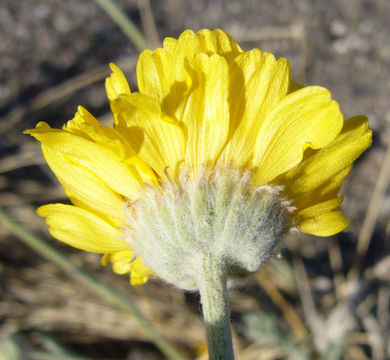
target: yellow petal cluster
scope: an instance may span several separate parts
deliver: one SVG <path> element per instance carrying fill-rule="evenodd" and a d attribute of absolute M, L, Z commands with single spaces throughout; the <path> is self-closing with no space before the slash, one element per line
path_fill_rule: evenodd
<path fill-rule="evenodd" d="M 343 180 L 349 172 L 355 159 L 371 144 L 371 133 L 365 116 L 356 116 L 345 121 L 337 103 L 332 99 L 329 91 L 319 86 L 299 86 L 291 81 L 289 61 L 256 49 L 244 52 L 228 33 L 218 30 L 185 31 L 178 39 L 166 38 L 162 48 L 141 53 L 137 66 L 138 92 L 131 93 L 127 80 L 119 68 L 111 64 L 112 74 L 106 81 L 106 88 L 114 118 L 114 127 L 103 126 L 82 107 L 62 129 L 53 129 L 41 121 L 35 129 L 25 131 L 42 143 L 42 150 L 47 162 L 63 186 L 72 205 L 56 204 L 46 205 L 38 209 L 39 215 L 45 217 L 52 235 L 62 241 L 80 249 L 104 254 L 102 264 L 112 262 L 114 271 L 121 274 L 130 272 L 132 284 L 144 283 L 152 273 L 123 239 L 126 211 L 131 211 L 131 203 L 142 198 L 145 187 L 157 186 L 164 181 L 175 181 L 185 168 L 190 176 L 196 176 L 201 168 L 227 167 L 241 170 L 251 170 L 257 185 L 282 185 L 284 196 L 290 200 L 295 208 L 291 216 L 301 231 L 320 236 L 328 236 L 344 230 L 349 222 L 339 209 L 342 199 L 338 194 Z"/>

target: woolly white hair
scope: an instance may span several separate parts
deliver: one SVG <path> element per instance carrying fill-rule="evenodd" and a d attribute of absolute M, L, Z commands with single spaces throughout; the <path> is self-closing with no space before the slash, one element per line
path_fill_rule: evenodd
<path fill-rule="evenodd" d="M 201 263 L 205 256 L 218 259 L 217 263 L 222 263 L 230 279 L 239 274 L 256 271 L 274 254 L 280 243 L 283 234 L 294 226 L 288 215 L 293 209 L 289 200 L 282 196 L 282 187 L 270 185 L 255 187 L 251 171 L 243 171 L 227 168 L 219 168 L 212 170 L 203 167 L 194 181 L 188 172 L 183 172 L 176 182 L 170 180 L 157 187 L 147 187 L 143 198 L 129 205 L 125 238 L 135 250 L 137 255 L 142 257 L 146 265 L 165 281 L 185 290 L 198 290 L 197 274 Z"/>

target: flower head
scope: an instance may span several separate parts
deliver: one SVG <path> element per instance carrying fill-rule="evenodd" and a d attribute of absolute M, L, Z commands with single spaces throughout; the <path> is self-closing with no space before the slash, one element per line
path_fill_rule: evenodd
<path fill-rule="evenodd" d="M 80 249 L 104 254 L 102 264 L 112 261 L 115 273 L 131 273 L 132 284 L 144 283 L 153 272 L 180 287 L 197 289 L 196 269 L 200 252 L 222 257 L 229 274 L 256 270 L 273 254 L 283 234 L 293 227 L 317 236 L 328 236 L 344 230 L 349 222 L 339 209 L 342 199 L 338 194 L 343 180 L 351 169 L 353 161 L 371 144 L 371 134 L 365 116 L 357 116 L 344 121 L 338 105 L 327 89 L 317 86 L 304 86 L 291 81 L 289 61 L 258 49 L 244 52 L 227 33 L 221 30 L 202 30 L 195 34 L 187 29 L 178 39 L 166 38 L 163 47 L 153 51 L 145 50 L 140 56 L 137 66 L 138 92 L 131 92 L 123 73 L 113 63 L 111 77 L 106 80 L 106 88 L 114 118 L 114 127 L 103 126 L 89 113 L 80 106 L 74 118 L 61 129 L 53 129 L 41 121 L 35 129 L 25 131 L 40 141 L 45 159 L 63 186 L 73 205 L 53 204 L 40 207 L 37 214 L 45 217 L 52 235 L 58 239 Z"/>

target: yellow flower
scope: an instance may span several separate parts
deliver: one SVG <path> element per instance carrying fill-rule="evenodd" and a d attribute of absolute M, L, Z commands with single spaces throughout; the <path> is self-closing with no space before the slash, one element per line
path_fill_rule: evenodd
<path fill-rule="evenodd" d="M 187 29 L 178 39 L 165 38 L 163 48 L 142 51 L 137 66 L 138 92 L 132 93 L 123 73 L 111 63 L 112 75 L 106 81 L 106 88 L 114 118 L 113 128 L 102 125 L 89 113 L 80 106 L 74 118 L 61 129 L 53 129 L 43 122 L 34 129 L 25 131 L 40 141 L 45 159 L 60 181 L 73 205 L 56 204 L 46 205 L 38 209 L 38 214 L 46 218 L 51 234 L 58 239 L 80 249 L 104 254 L 102 263 L 112 262 L 116 273 L 131 273 L 131 284 L 145 283 L 152 271 L 160 274 L 145 256 L 147 267 L 139 255 L 144 253 L 141 235 L 162 237 L 162 243 L 154 243 L 155 252 L 164 264 L 169 263 L 164 247 L 178 246 L 164 239 L 171 230 L 160 224 L 176 223 L 172 232 L 179 234 L 184 226 L 194 227 L 183 231 L 184 243 L 193 231 L 198 238 L 205 222 L 206 237 L 214 236 L 219 219 L 231 218 L 235 204 L 226 194 L 251 202 L 260 196 L 269 199 L 254 208 L 240 204 L 240 212 L 250 208 L 244 215 L 248 217 L 260 206 L 272 205 L 267 213 L 278 219 L 280 228 L 274 235 L 278 236 L 296 225 L 301 231 L 320 236 L 328 236 L 344 230 L 349 222 L 339 209 L 342 199 L 338 194 L 343 180 L 351 169 L 353 161 L 371 144 L 371 133 L 365 116 L 357 116 L 344 121 L 338 105 L 327 89 L 317 86 L 303 86 L 291 81 L 289 62 L 257 49 L 244 52 L 227 33 L 221 30 L 202 30 L 195 34 Z M 186 215 L 187 208 L 180 214 L 177 209 L 184 203 L 183 196 L 191 198 L 191 226 Z M 165 194 L 173 200 L 173 209 L 155 210 L 156 206 L 169 208 L 171 203 L 159 198 Z M 208 197 L 210 192 L 219 193 L 221 185 L 230 188 L 221 195 Z M 227 214 L 215 215 L 220 199 Z M 198 209 L 202 213 L 207 204 L 207 218 L 196 217 Z M 238 228 L 244 219 L 236 218 Z M 192 254 L 184 258 L 190 263 Z M 195 226 L 198 219 L 203 224 Z M 243 187 L 234 183 L 248 184 Z"/>

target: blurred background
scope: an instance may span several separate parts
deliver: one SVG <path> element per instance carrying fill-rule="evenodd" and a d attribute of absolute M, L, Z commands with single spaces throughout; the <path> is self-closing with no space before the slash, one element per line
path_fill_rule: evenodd
<path fill-rule="evenodd" d="M 343 187 L 345 197 L 343 209 L 351 220 L 351 226 L 343 233 L 329 238 L 316 238 L 302 234 L 291 234 L 286 240 L 279 259 L 274 259 L 257 274 L 230 292 L 234 338 L 237 359 L 247 360 L 296 359 L 370 359 L 379 360 L 390 359 L 390 249 L 389 232 L 390 195 L 386 190 L 390 175 L 390 152 L 388 148 L 390 133 L 390 2 L 386 0 L 279 0 L 267 1 L 245 0 L 112 0 L 118 9 L 139 29 L 151 48 L 157 47 L 165 36 L 177 37 L 184 29 L 222 28 L 230 32 L 243 49 L 259 48 L 290 59 L 294 81 L 328 87 L 340 105 L 346 118 L 358 114 L 368 115 L 374 134 L 373 146 L 360 158 Z M 112 120 L 104 88 L 104 78 L 109 75 L 108 62 L 118 63 L 127 75 L 132 89 L 136 89 L 135 64 L 142 44 L 117 25 L 120 17 L 105 7 L 103 0 L 0 0 L 0 209 L 22 226 L 40 237 L 71 261 L 134 303 L 160 333 L 188 359 L 207 359 L 198 295 L 184 293 L 156 280 L 140 287 L 129 286 L 127 277 L 114 275 L 109 268 L 100 267 L 100 256 L 75 250 L 49 237 L 44 221 L 35 214 L 36 207 L 44 203 L 66 201 L 62 189 L 44 162 L 38 142 L 21 133 L 24 129 L 34 127 L 38 121 L 45 121 L 55 128 L 72 118 L 79 103 L 105 123 Z M 168 359 L 135 318 L 106 299 L 24 243 L 2 221 L 0 228 L 0 360 L 91 359 Z"/>

